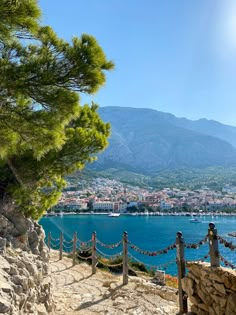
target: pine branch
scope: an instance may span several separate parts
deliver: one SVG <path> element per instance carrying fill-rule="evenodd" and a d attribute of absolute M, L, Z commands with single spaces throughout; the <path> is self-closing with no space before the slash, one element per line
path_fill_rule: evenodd
<path fill-rule="evenodd" d="M 17 181 L 20 185 L 21 186 L 22 186 L 23 188 L 24 184 L 17 171 L 10 159 L 8 159 L 7 162 L 7 164 L 15 177 Z"/>

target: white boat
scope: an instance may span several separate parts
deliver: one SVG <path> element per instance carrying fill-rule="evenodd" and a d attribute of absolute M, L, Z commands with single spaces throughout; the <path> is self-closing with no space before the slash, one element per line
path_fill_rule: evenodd
<path fill-rule="evenodd" d="M 197 218 L 193 218 L 189 220 L 191 224 L 192 223 L 201 223 L 201 220 Z"/>
<path fill-rule="evenodd" d="M 107 216 L 112 217 L 119 217 L 120 215 L 120 213 L 109 213 L 109 215 Z"/>

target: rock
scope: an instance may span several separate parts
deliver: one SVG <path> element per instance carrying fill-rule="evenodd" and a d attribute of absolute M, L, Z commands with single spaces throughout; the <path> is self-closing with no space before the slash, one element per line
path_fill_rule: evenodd
<path fill-rule="evenodd" d="M 1 254 L 5 255 L 6 247 L 7 242 L 5 238 L 1 238 L 0 236 L 0 254 Z"/>
<path fill-rule="evenodd" d="M 209 279 L 212 280 L 214 280 L 220 283 L 223 283 L 224 281 L 221 275 L 216 274 L 218 273 L 212 272 L 209 274 Z"/>
<path fill-rule="evenodd" d="M 38 275 L 38 271 L 36 266 L 35 263 L 30 262 L 26 261 L 25 262 L 25 267 L 31 276 L 32 275 L 34 277 Z"/>
<path fill-rule="evenodd" d="M 235 315 L 236 313 L 236 293 L 231 293 L 228 298 L 227 301 L 226 309 L 225 314 L 226 315 Z"/>
<path fill-rule="evenodd" d="M 194 287 L 194 281 L 190 278 L 184 277 L 186 278 L 183 278 L 181 282 L 182 282 L 182 286 L 183 290 L 187 293 L 188 296 L 192 295 L 191 296 L 194 294 L 194 290 L 193 285 Z"/>
<path fill-rule="evenodd" d="M 216 290 L 222 294 L 223 295 L 227 294 L 226 293 L 226 292 L 225 288 L 223 284 L 214 283 L 213 285 L 216 289 Z"/>
<path fill-rule="evenodd" d="M 9 273 L 11 276 L 16 275 L 18 275 L 19 271 L 17 270 L 18 269 L 13 266 L 11 266 L 10 269 Z"/>
<path fill-rule="evenodd" d="M 9 311 L 11 306 L 9 302 L 0 297 L 0 313 L 5 313 Z"/>
<path fill-rule="evenodd" d="M 0 257 L 0 265 L 1 269 L 5 271 L 9 271 L 11 267 L 9 263 L 6 259 L 1 256 Z"/>
<path fill-rule="evenodd" d="M 210 267 L 209 264 L 201 263 L 188 263 L 189 272 L 187 275 L 182 281 L 183 289 L 188 295 L 189 299 L 193 305 L 192 304 L 192 309 L 196 314 L 221 315 L 236 315 L 236 272 L 227 268 L 220 267 L 214 268 Z"/>
<path fill-rule="evenodd" d="M 213 299 L 211 295 L 205 294 L 204 293 L 201 289 L 201 288 L 203 285 L 197 289 L 197 294 L 200 298 L 203 303 L 207 305 L 211 305 L 213 301 Z"/>
<path fill-rule="evenodd" d="M 113 303 L 114 306 L 121 305 L 119 304 L 124 304 L 125 302 L 124 298 L 120 297 L 118 297 L 118 299 L 117 297 Z"/>
<path fill-rule="evenodd" d="M 13 314 L 11 315 L 22 314 L 48 314 L 53 310 L 52 289 L 51 291 L 52 283 L 49 275 L 48 258 L 48 250 L 44 242 L 44 233 L 41 227 L 30 219 L 25 218 L 24 215 L 17 210 L 14 205 L 10 204 L 6 208 L 6 204 L 2 205 L 0 200 L 0 230 L 1 234 L 0 241 L 0 313 Z"/>
<path fill-rule="evenodd" d="M 199 306 L 198 307 L 202 310 L 206 311 L 207 313 L 209 310 L 209 306 L 205 304 L 201 303 L 197 305 Z"/>

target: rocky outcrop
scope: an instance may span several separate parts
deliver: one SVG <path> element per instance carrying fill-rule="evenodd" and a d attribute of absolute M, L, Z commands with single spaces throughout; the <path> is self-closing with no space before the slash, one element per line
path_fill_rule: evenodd
<path fill-rule="evenodd" d="M 0 313 L 13 315 L 26 314 L 45 315 L 50 313 L 53 308 L 53 302 L 51 296 L 51 279 L 48 268 L 49 264 L 49 255 L 48 250 L 44 243 L 44 232 L 39 224 L 30 219 L 25 218 L 16 208 L 13 203 L 0 203 Z"/>
<path fill-rule="evenodd" d="M 212 267 L 207 263 L 188 263 L 187 266 L 189 271 L 186 277 L 182 279 L 183 290 L 187 293 L 189 299 L 192 304 L 191 309 L 194 314 L 203 315 L 236 315 L 236 271 L 227 268 L 217 267 Z"/>

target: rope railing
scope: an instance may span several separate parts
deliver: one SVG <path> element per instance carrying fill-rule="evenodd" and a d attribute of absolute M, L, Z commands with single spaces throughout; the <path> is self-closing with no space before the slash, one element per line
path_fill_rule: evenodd
<path fill-rule="evenodd" d="M 105 260 L 102 260 L 98 257 L 97 256 L 97 261 L 101 264 L 107 267 L 116 267 L 124 265 L 123 264 L 122 260 L 120 263 L 112 264 L 109 263 L 104 261 Z"/>
<path fill-rule="evenodd" d="M 122 240 L 116 243 L 112 244 L 106 244 L 102 242 L 98 239 L 97 240 L 97 244 L 99 244 L 99 245 L 108 249 L 113 249 L 118 247 L 121 246 L 122 242 Z"/>
<path fill-rule="evenodd" d="M 110 260 L 113 260 L 117 258 L 122 256 L 122 252 L 120 252 L 116 254 L 113 255 L 107 254 L 101 251 L 100 249 L 96 248 L 96 250 L 100 255 L 105 257 L 109 257 Z"/>
<path fill-rule="evenodd" d="M 60 242 L 57 244 L 55 244 L 51 243 L 51 248 L 56 249 L 54 250 L 58 250 L 60 246 Z"/>
<path fill-rule="evenodd" d="M 81 252 L 88 252 L 92 250 L 92 247 L 86 248 L 81 247 L 77 247 L 77 249 Z"/>
<path fill-rule="evenodd" d="M 150 256 L 155 256 L 159 255 L 166 254 L 171 250 L 175 249 L 176 248 L 176 244 L 173 244 L 169 246 L 164 249 L 155 251 L 151 251 L 143 250 L 138 247 L 129 241 L 128 242 L 129 247 L 140 254 Z"/>
<path fill-rule="evenodd" d="M 186 263 L 196 262 L 200 263 L 210 259 L 210 265 L 213 267 L 219 267 L 221 263 L 230 268 L 236 269 L 235 264 L 226 259 L 218 249 L 218 242 L 226 248 L 235 251 L 236 245 L 217 234 L 217 231 L 214 223 L 209 223 L 208 234 L 202 239 L 194 243 L 185 243 L 182 232 L 177 232 L 176 241 L 163 249 L 152 251 L 142 249 L 128 240 L 128 235 L 125 231 L 121 240 L 115 243 L 110 244 L 106 244 L 96 238 L 96 232 L 93 232 L 91 240 L 83 241 L 78 238 L 76 232 L 71 240 L 65 239 L 62 233 L 60 234 L 60 238 L 53 238 L 50 232 L 48 236 L 48 248 L 59 250 L 59 259 L 62 259 L 63 251 L 72 254 L 74 266 L 76 262 L 76 258 L 86 261 L 91 259 L 92 269 L 92 274 L 96 273 L 96 268 L 99 264 L 109 268 L 113 268 L 122 266 L 123 280 L 124 285 L 128 283 L 128 274 L 130 270 L 136 274 L 144 274 L 144 272 L 137 270 L 132 264 L 136 263 L 144 265 L 148 270 L 153 271 L 151 270 L 162 272 L 161 269 L 167 270 L 171 264 L 176 263 L 178 272 L 178 285 L 179 305 L 180 313 L 187 313 L 187 303 L 186 294 L 182 288 L 181 279 L 185 277 Z M 174 249 L 176 249 L 176 257 L 166 262 L 162 262 L 154 265 L 143 262 L 133 255 L 131 254 L 131 250 L 141 255 L 145 255 L 151 257 L 169 254 Z M 198 249 L 208 242 L 209 246 L 209 252 L 199 259 L 191 260 L 185 259 L 185 250 Z M 118 248 L 118 247 L 122 246 L 122 251 L 113 255 L 103 252 L 99 247 L 111 250 Z"/>
<path fill-rule="evenodd" d="M 186 263 L 200 262 L 204 262 L 210 257 L 210 253 L 207 254 L 202 257 L 203 258 L 192 260 L 185 260 Z"/>
<path fill-rule="evenodd" d="M 53 238 L 51 235 L 51 240 L 54 241 L 60 241 L 60 238 Z"/>
<path fill-rule="evenodd" d="M 77 257 L 83 260 L 93 259 L 92 258 L 92 256 L 85 257 L 78 254 L 77 253 Z"/>
<path fill-rule="evenodd" d="M 236 250 L 236 245 L 231 242 L 230 242 L 226 240 L 222 237 L 218 235 L 217 238 L 219 241 L 219 243 L 224 245 L 224 247 L 228 248 L 232 251 Z"/>
<path fill-rule="evenodd" d="M 232 269 L 236 269 L 236 265 L 233 264 L 224 258 L 223 256 L 219 255 L 220 260 L 223 262 L 226 267 L 230 267 Z"/>
<path fill-rule="evenodd" d="M 52 241 L 51 242 L 51 246 L 57 247 L 60 246 L 60 241 L 57 241 L 56 243 Z"/>
<path fill-rule="evenodd" d="M 145 266 L 149 268 L 150 270 L 165 269 L 172 264 L 176 263 L 176 259 L 172 259 L 174 260 L 168 261 L 168 262 L 156 265 L 153 265 L 145 263 Z M 133 261 L 139 263 L 139 264 L 143 264 L 144 263 L 129 253 L 128 255 L 129 259 L 129 267 L 130 265 L 130 260 L 131 262 Z"/>
<path fill-rule="evenodd" d="M 67 241 L 64 239 L 63 243 L 68 244 L 72 244 L 73 243 L 73 239 L 69 241 Z"/>
<path fill-rule="evenodd" d="M 69 250 L 73 249 L 73 244 L 72 244 L 69 246 L 68 246 L 63 243 L 63 250 L 65 247 L 66 250 L 71 249 Z"/>
<path fill-rule="evenodd" d="M 89 243 L 91 245 L 92 240 L 84 241 L 81 240 L 77 238 L 77 243 L 81 244 L 83 246 L 87 246 Z"/>
<path fill-rule="evenodd" d="M 208 239 L 208 235 L 207 235 L 204 237 L 205 238 L 195 243 L 185 243 L 185 248 L 197 249 L 199 248 L 206 243 Z"/>

